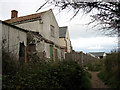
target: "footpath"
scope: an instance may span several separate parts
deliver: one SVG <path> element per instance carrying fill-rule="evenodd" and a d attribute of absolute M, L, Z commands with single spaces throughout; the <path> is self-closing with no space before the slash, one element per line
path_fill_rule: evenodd
<path fill-rule="evenodd" d="M 89 71 L 89 72 L 92 76 L 91 81 L 90 79 L 92 87 L 93 88 L 110 88 L 104 84 L 97 76 L 98 72 L 93 72 Z"/>

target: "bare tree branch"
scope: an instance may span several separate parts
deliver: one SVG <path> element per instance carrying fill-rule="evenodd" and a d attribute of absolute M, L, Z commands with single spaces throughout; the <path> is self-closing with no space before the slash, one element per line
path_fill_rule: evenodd
<path fill-rule="evenodd" d="M 41 6 L 40 7 L 36 12 L 37 12 L 48 3 L 49 0 L 47 1 Z"/>
<path fill-rule="evenodd" d="M 120 28 L 119 30 L 120 24 L 120 1 L 116 2 L 102 2 L 104 1 L 98 2 L 79 2 L 82 0 L 71 0 L 71 2 L 68 0 L 63 0 L 56 2 L 56 0 L 52 0 L 50 1 L 54 2 L 54 5 L 61 8 L 61 10 L 63 10 L 67 8 L 68 7 L 70 7 L 76 10 L 75 14 L 74 15 L 71 19 L 72 19 L 77 15 L 81 8 L 85 13 L 90 13 L 91 11 L 96 10 L 98 11 L 98 13 L 91 16 L 93 20 L 89 24 L 94 22 L 97 21 L 102 23 L 99 23 L 105 25 L 106 26 L 101 29 L 104 30 L 107 32 L 109 31 L 110 33 L 108 34 L 118 34 L 119 31 L 120 33 Z M 44 6 L 47 2 L 41 6 L 40 9 Z M 39 10 L 38 8 L 37 12 Z M 50 0 L 48 0 L 46 0 L 48 1 Z"/>

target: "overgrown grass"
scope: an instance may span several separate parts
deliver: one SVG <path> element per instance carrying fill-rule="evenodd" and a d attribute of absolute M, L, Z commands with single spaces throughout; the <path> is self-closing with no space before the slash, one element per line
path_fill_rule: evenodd
<path fill-rule="evenodd" d="M 92 77 L 91 74 L 87 71 L 86 70 L 86 74 L 89 79 L 93 78 Z"/>
<path fill-rule="evenodd" d="M 15 88 L 16 89 L 27 89 L 25 88 L 33 89 L 46 88 L 53 89 L 55 88 L 66 89 L 70 88 L 71 89 L 90 88 L 91 87 L 89 78 L 90 76 L 91 75 L 87 72 L 83 70 L 83 69 L 77 62 L 73 61 L 64 61 L 66 60 L 59 62 L 55 63 L 43 62 L 44 61 L 36 62 L 30 62 L 26 64 L 25 63 L 21 64 L 15 62 L 15 60 L 12 60 L 8 54 L 4 53 L 3 54 L 3 75 L 2 77 L 3 83 L 2 85 L 4 90 L 6 88 L 11 89 Z"/>
<path fill-rule="evenodd" d="M 103 68 L 104 64 L 104 60 L 102 59 L 100 60 L 96 60 L 91 62 L 86 65 L 87 66 L 89 71 L 101 71 Z"/>
<path fill-rule="evenodd" d="M 120 66 L 119 68 L 120 63 L 120 59 L 118 55 L 118 53 L 113 53 L 109 55 L 108 55 L 105 60 L 104 65 L 105 63 L 104 68 L 98 75 L 99 78 L 104 82 L 106 83 L 104 84 L 106 84 L 113 88 L 120 88 Z"/>
<path fill-rule="evenodd" d="M 108 75 L 107 75 L 103 72 L 98 73 L 97 76 L 106 84 L 104 85 L 109 85 L 110 81 L 109 83 Z"/>

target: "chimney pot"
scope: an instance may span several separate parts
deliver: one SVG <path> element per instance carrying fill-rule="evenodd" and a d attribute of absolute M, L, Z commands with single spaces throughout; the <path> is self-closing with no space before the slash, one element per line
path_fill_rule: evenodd
<path fill-rule="evenodd" d="M 11 18 L 17 18 L 18 16 L 18 11 L 16 10 L 12 10 L 11 13 Z"/>

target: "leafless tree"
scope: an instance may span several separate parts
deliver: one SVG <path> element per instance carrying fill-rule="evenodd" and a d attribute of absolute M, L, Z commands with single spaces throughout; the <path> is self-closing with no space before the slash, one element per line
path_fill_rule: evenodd
<path fill-rule="evenodd" d="M 99 11 L 98 12 L 98 13 L 91 16 L 92 17 L 92 21 L 90 23 L 97 21 L 98 23 L 96 24 L 101 24 L 103 27 L 98 30 L 101 30 L 105 32 L 107 32 L 107 34 L 112 35 L 118 35 L 118 32 L 120 32 L 120 2 L 119 0 L 115 2 L 116 1 L 114 0 L 114 2 L 104 2 L 104 0 L 103 1 L 101 0 L 98 1 L 96 0 L 98 2 L 92 2 L 92 0 L 88 0 L 90 1 L 88 3 L 87 0 L 86 1 L 86 2 L 83 0 L 84 1 L 80 0 L 46 0 L 46 3 L 45 4 L 43 4 L 38 10 L 42 8 L 43 6 L 47 3 L 51 4 L 53 4 L 57 7 L 58 7 L 62 10 L 66 9 L 68 7 L 75 9 L 76 11 L 72 18 L 74 18 L 78 13 L 81 9 L 86 13 L 88 14 L 89 13 L 93 10 Z"/>

